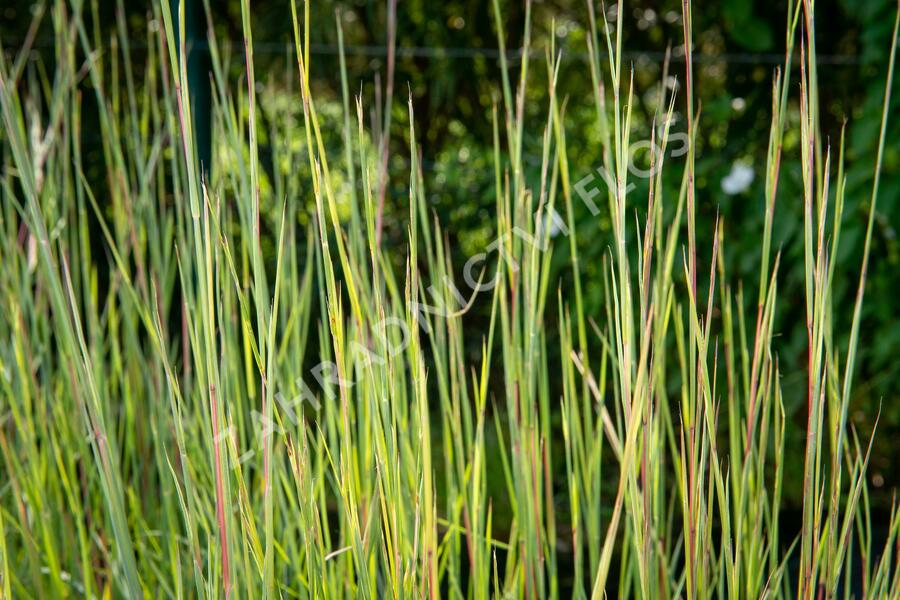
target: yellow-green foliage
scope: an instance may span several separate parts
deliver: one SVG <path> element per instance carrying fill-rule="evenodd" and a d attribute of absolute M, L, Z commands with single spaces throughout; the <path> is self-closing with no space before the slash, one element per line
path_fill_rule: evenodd
<path fill-rule="evenodd" d="M 693 95 L 690 1 L 683 7 L 685 67 L 677 94 L 659 98 L 649 152 L 648 197 L 633 192 L 632 77 L 622 58 L 622 22 L 610 27 L 590 2 L 584 8 L 593 99 L 568 98 L 557 87 L 558 49 L 544 47 L 548 97 L 542 122 L 526 122 L 523 106 L 533 63 L 528 2 L 522 60 L 509 65 L 500 2 L 492 0 L 501 58 L 494 125 L 495 240 L 475 256 L 455 256 L 426 199 L 410 99 L 405 126 L 383 105 L 373 121 L 341 69 L 341 103 L 319 103 L 308 83 L 316 67 L 310 59 L 310 26 L 308 3 L 291 2 L 296 86 L 277 101 L 257 91 L 251 30 L 255 6 L 241 1 L 245 53 L 208 41 L 213 68 L 213 164 L 201 165 L 188 75 L 183 20 L 166 0 L 153 4 L 145 63 L 136 68 L 120 9 L 118 36 L 109 44 L 93 31 L 83 2 L 56 0 L 46 13 L 56 40 L 51 69 L 33 69 L 20 55 L 0 58 L 0 250 L 0 598 L 110 597 L 239 598 L 603 597 L 609 589 L 626 598 L 826 598 L 860 593 L 867 598 L 900 598 L 899 516 L 891 514 L 885 545 L 874 545 L 866 487 L 867 445 L 846 422 L 888 115 L 883 115 L 862 267 L 855 306 L 836 306 L 831 297 L 842 221 L 845 189 L 843 132 L 820 132 L 813 0 L 789 1 L 784 65 L 774 73 L 756 314 L 744 314 L 743 293 L 725 270 L 722 223 L 699 221 L 694 183 L 695 134 L 704 125 Z M 784 260 L 772 246 L 772 226 L 782 202 L 805 206 L 805 263 L 807 323 L 774 323 L 777 293 Z M 573 206 L 580 201 L 613 224 L 604 267 L 606 311 L 588 315 L 584 306 Z M 593 100 L 602 143 L 595 177 L 569 171 L 565 107 Z M 784 452 L 805 452 L 802 523 L 797 540 L 779 533 Z M 778 185 L 789 102 L 799 104 L 803 198 L 779 198 Z M 806 448 L 787 448 L 781 378 L 789 368 L 808 381 Z M 410 146 L 406 211 L 385 211 L 392 130 Z M 808 366 L 780 365 L 772 343 L 778 330 L 806 326 Z M 543 131 L 540 180 L 525 177 L 523 142 L 526 127 Z M 85 160 L 82 116 L 90 106 L 102 144 L 102 160 Z M 848 347 L 838 345 L 833 314 L 852 314 Z M 677 160 L 684 174 L 678 194 L 666 189 L 661 175 Z M 475 301 L 490 307 L 488 328 L 474 328 L 468 311 Z M 563 281 L 549 268 L 554 246 L 568 261 Z M 714 231 L 715 247 L 697 252 L 696 231 Z M 260 139 L 273 151 L 271 174 L 260 164 Z M 885 84 L 888 105 L 895 49 Z M 388 227 L 405 243 L 385 242 Z"/>

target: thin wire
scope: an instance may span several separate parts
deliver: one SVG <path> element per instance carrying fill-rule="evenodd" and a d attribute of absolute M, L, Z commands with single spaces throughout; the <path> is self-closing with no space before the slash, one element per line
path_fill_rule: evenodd
<path fill-rule="evenodd" d="M 397 56 L 442 59 L 499 59 L 501 54 L 498 48 L 445 47 L 409 46 L 396 48 Z M 768 64 L 781 65 L 784 61 L 784 55 L 777 53 L 721 53 L 719 54 L 693 54 L 694 61 L 701 63 Z M 665 58 L 665 52 L 649 51 L 626 51 L 623 52 L 623 58 L 639 62 L 662 62 Z M 857 55 L 817 55 L 817 61 L 826 64 L 855 65 L 864 63 Z M 384 46 L 345 46 L 345 53 L 349 55 L 372 56 L 383 56 L 387 54 Z M 337 54 L 338 50 L 337 46 L 326 44 L 311 44 L 311 50 L 319 54 Z M 564 52 L 564 57 L 575 58 L 586 61 L 590 58 L 587 52 Z M 506 57 L 509 62 L 521 59 L 523 52 L 520 50 L 508 51 Z M 530 58 L 539 58 L 544 55 L 542 50 L 535 49 L 529 52 Z M 683 56 L 672 56 L 671 60 L 676 62 L 685 60 Z"/>
<path fill-rule="evenodd" d="M 499 60 L 501 53 L 498 48 L 410 46 L 396 47 L 396 55 L 402 57 L 441 60 L 475 60 L 482 59 Z M 746 53 L 693 54 L 694 63 L 707 64 L 779 65 L 784 63 L 784 54 L 778 53 Z M 821 65 L 856 66 L 871 63 L 856 55 L 842 54 L 819 54 L 816 59 Z M 344 48 L 346 56 L 387 57 L 386 46 L 372 45 L 348 45 Z M 663 62 L 666 53 L 659 51 L 632 51 L 624 50 L 623 59 L 641 64 Z M 258 42 L 254 41 L 254 52 L 260 54 L 281 54 L 295 51 L 293 42 Z M 338 45 L 314 43 L 310 45 L 310 52 L 319 55 L 338 55 Z M 54 42 L 51 37 L 34 41 L 32 48 L 54 48 Z M 564 53 L 564 58 L 588 61 L 588 52 L 577 51 Z M 524 52 L 519 49 L 507 51 L 506 56 L 508 62 L 520 61 Z M 208 43 L 204 39 L 192 42 L 192 50 L 208 51 Z M 146 41 L 130 41 L 131 49 L 147 49 Z M 242 50 L 243 42 L 227 40 L 222 44 Z M 532 58 L 541 58 L 544 50 L 534 49 L 528 54 Z M 673 53 L 670 61 L 683 63 L 684 57 Z M 6 45 L 7 50 L 22 44 L 21 39 L 18 44 Z"/>

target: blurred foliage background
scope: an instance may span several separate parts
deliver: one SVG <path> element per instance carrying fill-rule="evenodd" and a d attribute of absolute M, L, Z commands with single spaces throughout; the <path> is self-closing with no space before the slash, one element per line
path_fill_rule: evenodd
<path fill-rule="evenodd" d="M 495 207 L 491 112 L 500 90 L 497 34 L 490 2 L 483 0 L 398 0 L 396 14 L 396 58 L 392 115 L 390 182 L 386 193 L 385 244 L 404 244 L 409 158 L 407 95 L 411 93 L 430 207 L 447 231 L 457 268 L 493 240 Z M 747 314 L 754 314 L 760 237 L 763 226 L 763 172 L 771 111 L 771 83 L 775 69 L 784 62 L 787 1 L 732 0 L 694 3 L 696 92 L 702 108 L 696 165 L 699 249 L 708 249 L 716 213 L 724 217 L 726 267 L 733 287 L 743 284 Z M 845 122 L 848 181 L 845 233 L 837 272 L 853 275 L 836 282 L 835 313 L 849 323 L 859 270 L 895 3 L 891 0 L 819 0 L 817 27 L 822 132 L 837 144 Z M 872 432 L 875 416 L 882 410 L 869 475 L 875 501 L 885 506 L 900 480 L 895 448 L 900 435 L 900 247 L 898 241 L 900 182 L 900 94 L 894 94 L 864 313 L 851 420 L 865 440 Z M 558 88 L 565 96 L 568 155 L 573 182 L 593 172 L 602 163 L 586 51 L 587 6 L 583 0 L 534 0 L 532 19 L 533 70 L 525 110 L 533 125 L 525 142 L 536 179 L 547 103 L 545 56 L 552 41 L 563 56 Z M 336 18 L 343 24 L 351 94 L 360 93 L 374 124 L 385 121 L 377 109 L 387 91 L 388 1 L 314 0 L 310 6 L 313 37 L 311 75 L 335 157 L 340 152 L 341 92 Z M 786 407 L 792 421 L 788 472 L 802 473 L 802 439 L 804 434 L 806 353 L 803 296 L 802 212 L 795 77 L 791 133 L 786 137 L 777 204 L 774 243 L 782 252 L 777 330 Z M 677 89 L 684 71 L 680 0 L 642 0 L 605 6 L 608 21 L 623 20 L 625 53 L 633 68 L 635 96 L 633 140 L 648 139 L 661 84 Z M 254 2 L 253 31 L 263 124 L 260 147 L 269 199 L 275 178 L 302 175 L 305 166 L 292 164 L 264 138 L 267 128 L 299 126 L 302 119 L 288 0 Z M 0 8 L 0 41 L 5 52 L 31 45 L 34 71 L 53 59 L 52 33 L 46 23 L 30 28 L 41 4 L 12 0 Z M 608 247 L 608 220 L 575 203 L 588 313 L 603 319 L 602 261 Z M 216 36 L 229 58 L 235 86 L 243 75 L 239 2 L 235 0 L 209 0 Z M 132 53 L 138 71 L 147 50 L 149 3 L 138 0 L 124 4 L 126 26 L 134 30 Z M 201 0 L 189 0 L 188 25 L 195 35 L 190 56 L 203 81 L 206 25 Z M 512 55 L 520 47 L 525 25 L 524 0 L 503 0 L 506 46 Z M 116 1 L 93 1 L 89 14 L 99 27 L 96 45 L 110 51 L 116 20 Z M 488 294 L 473 306 L 471 344 L 477 353 L 489 303 Z M 670 198 L 676 193 L 682 170 L 678 159 L 666 164 Z M 554 259 L 564 291 L 568 280 L 568 251 L 557 251 Z M 737 168 L 753 179 L 727 192 L 722 183 Z M 788 501 L 799 493 L 800 476 L 786 479 Z M 646 191 L 636 178 L 635 211 L 646 203 Z M 667 48 L 672 52 L 668 78 L 662 79 Z M 87 150 L 91 148 L 91 128 L 85 125 Z M 684 131 L 684 121 L 675 120 L 674 131 Z M 94 161 L 103 161 L 97 139 Z M 677 99 L 676 116 L 684 110 L 683 100 Z M 297 146 L 304 144 L 298 127 Z"/>

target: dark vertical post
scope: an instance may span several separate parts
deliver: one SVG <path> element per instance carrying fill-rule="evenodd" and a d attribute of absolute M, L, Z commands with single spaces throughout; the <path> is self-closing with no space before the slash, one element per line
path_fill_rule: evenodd
<path fill-rule="evenodd" d="M 202 172 L 208 176 L 211 162 L 211 95 L 209 75 L 211 68 L 208 41 L 206 37 L 206 21 L 202 0 L 179 0 L 184 2 L 185 34 L 185 43 L 187 54 L 187 73 L 196 150 Z M 177 10 L 178 0 L 171 0 L 174 14 L 179 14 Z"/>

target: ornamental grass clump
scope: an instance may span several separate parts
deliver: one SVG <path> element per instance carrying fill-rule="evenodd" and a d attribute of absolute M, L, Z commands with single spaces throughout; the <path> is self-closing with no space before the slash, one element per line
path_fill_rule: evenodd
<path fill-rule="evenodd" d="M 242 48 L 219 43 L 210 26 L 212 114 L 197 114 L 188 67 L 183 3 L 153 2 L 139 62 L 118 0 L 116 36 L 103 40 L 82 2 L 57 0 L 35 14 L 35 26 L 53 29 L 54 57 L 35 66 L 26 48 L 0 56 L 0 340 L 0 598 L 336 598 L 638 597 L 643 598 L 900 598 L 900 515 L 892 509 L 883 542 L 875 542 L 865 477 L 871 444 L 848 423 L 897 42 L 896 21 L 887 69 L 881 131 L 874 165 L 860 273 L 852 306 L 834 301 L 837 266 L 846 197 L 844 133 L 820 130 L 813 0 L 788 2 L 784 62 L 773 74 L 758 279 L 739 286 L 726 270 L 724 220 L 698 218 L 697 204 L 717 201 L 696 188 L 697 131 L 704 126 L 694 91 L 691 3 L 684 3 L 684 68 L 675 91 L 663 85 L 650 128 L 649 169 L 634 173 L 633 76 L 622 58 L 622 24 L 586 3 L 587 63 L 599 136 L 596 185 L 569 167 L 565 108 L 578 101 L 557 88 L 558 48 L 532 48 L 530 1 L 520 59 L 511 63 L 500 0 L 492 1 L 500 48 L 492 144 L 496 208 L 492 242 L 475 256 L 462 256 L 430 211 L 410 92 L 406 123 L 398 123 L 392 82 L 373 120 L 361 96 L 351 96 L 338 17 L 341 98 L 330 104 L 313 90 L 313 63 L 309 3 L 293 1 L 290 100 L 279 105 L 257 88 L 250 0 L 241 0 Z M 773 223 L 786 203 L 803 205 L 803 264 L 788 264 L 773 242 Z M 806 381 L 805 445 L 789 448 L 781 379 L 789 368 Z M 779 188 L 789 113 L 796 106 L 803 196 L 782 198 Z M 609 247 L 600 271 L 604 311 L 589 312 L 580 249 L 587 242 Z M 780 531 L 784 477 L 803 478 L 799 535 Z M 776 335 L 805 326 L 808 362 L 802 366 L 779 364 Z M 527 91 L 536 77 L 546 77 L 541 121 L 526 118 Z M 806 281 L 804 298 L 779 298 L 778 283 L 788 268 Z M 806 323 L 779 323 L 779 302 L 806 302 Z M 611 223 L 588 240 L 576 237 L 584 210 Z M 525 165 L 527 129 L 540 132 L 538 178 Z M 410 146 L 403 174 L 388 154 L 392 134 Z M 214 151 L 204 159 L 195 127 L 209 118 Z M 787 453 L 803 453 L 803 473 L 784 473 Z M 384 201 L 405 180 L 399 213 Z M 265 168 L 260 144 L 288 168 Z M 99 134 L 99 148 L 86 151 L 86 127 Z M 663 183 L 668 173 L 680 173 L 680 187 Z M 551 264 L 553 254 L 567 258 L 562 272 Z"/>

